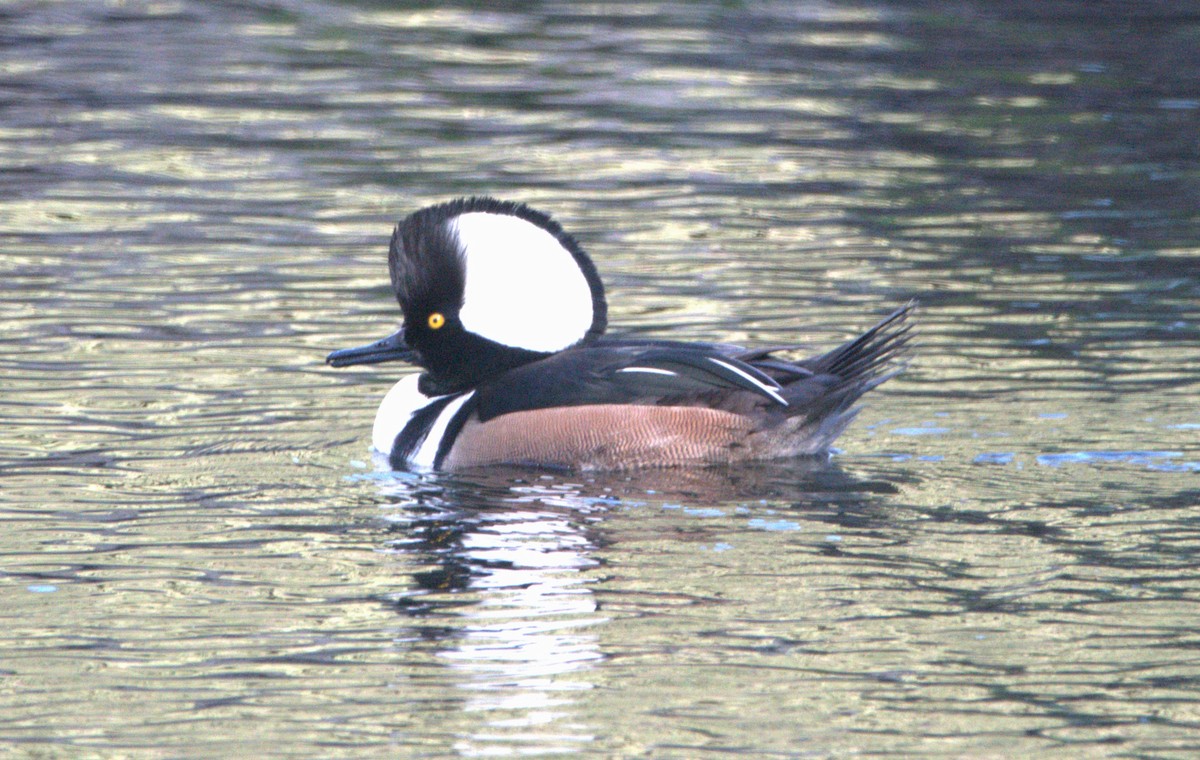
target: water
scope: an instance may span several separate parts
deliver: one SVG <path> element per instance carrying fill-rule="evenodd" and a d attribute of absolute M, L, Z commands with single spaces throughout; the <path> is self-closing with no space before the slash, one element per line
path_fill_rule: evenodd
<path fill-rule="evenodd" d="M 0 579 L 0 745 L 11 756 L 578 757 L 1193 757 L 1198 749 L 1200 478 L 1200 265 L 1196 232 L 1200 25 L 1187 4 L 849 2 L 437 4 L 74 0 L 0 3 L 0 318 L 7 350 L 0 355 Z M 751 343 L 835 344 L 914 295 L 921 300 L 920 344 L 911 369 L 874 394 L 829 466 L 792 462 L 722 470 L 576 476 L 514 470 L 455 477 L 378 472 L 367 450 L 372 412 L 400 368 L 326 369 L 324 353 L 384 335 L 398 320 L 385 272 L 384 245 L 396 218 L 422 205 L 473 192 L 526 201 L 552 213 L 590 249 L 609 287 L 612 324 L 627 332 Z"/>

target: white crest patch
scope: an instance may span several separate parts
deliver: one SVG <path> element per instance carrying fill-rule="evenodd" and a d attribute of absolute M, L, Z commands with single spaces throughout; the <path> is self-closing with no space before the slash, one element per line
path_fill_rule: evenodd
<path fill-rule="evenodd" d="M 465 300 L 459 315 L 465 329 L 503 345 L 542 352 L 553 352 L 569 347 L 583 338 L 593 321 L 592 297 L 588 282 L 571 253 L 549 232 L 526 220 L 510 215 L 472 211 L 451 220 L 466 256 Z"/>

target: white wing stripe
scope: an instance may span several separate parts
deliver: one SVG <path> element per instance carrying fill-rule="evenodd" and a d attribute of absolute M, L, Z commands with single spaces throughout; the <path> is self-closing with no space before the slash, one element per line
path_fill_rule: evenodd
<path fill-rule="evenodd" d="M 617 372 L 635 372 L 673 376 L 677 376 L 678 373 L 668 370 L 658 368 L 642 367 L 627 367 L 617 370 Z"/>
<path fill-rule="evenodd" d="M 778 384 L 772 387 L 733 365 L 719 359 L 712 357 L 708 357 L 708 360 L 715 364 L 735 373 L 755 386 L 784 406 L 788 406 L 788 402 L 777 392 Z"/>

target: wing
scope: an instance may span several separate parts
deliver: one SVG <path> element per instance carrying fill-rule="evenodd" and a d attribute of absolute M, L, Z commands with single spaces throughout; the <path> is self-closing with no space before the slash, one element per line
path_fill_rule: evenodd
<path fill-rule="evenodd" d="M 775 345 L 752 349 L 747 349 L 738 345 L 722 343 L 687 343 L 657 339 L 604 336 L 600 340 L 600 345 L 690 350 L 703 349 L 712 355 L 730 359 L 735 359 L 765 373 L 778 383 L 785 385 L 796 380 L 812 376 L 814 372 L 792 361 L 777 358 L 771 355 L 777 352 L 794 352 L 813 349 L 806 346 L 791 344 Z"/>
<path fill-rule="evenodd" d="M 700 405 L 743 414 L 765 411 L 772 420 L 801 415 L 812 418 L 847 411 L 858 398 L 899 371 L 894 363 L 904 352 L 911 337 L 908 319 L 917 305 L 910 302 L 855 339 L 827 353 L 799 361 L 776 358 L 772 353 L 796 348 L 783 346 L 749 350 L 725 344 L 686 343 L 651 339 L 625 339 L 605 337 L 587 345 L 569 349 L 509 371 L 480 385 L 471 404 L 482 422 L 510 412 L 569 406 L 615 404 L 682 406 Z"/>
<path fill-rule="evenodd" d="M 552 407 L 603 404 L 686 405 L 714 392 L 747 391 L 761 397 L 766 404 L 786 407 L 788 403 L 781 393 L 781 386 L 765 372 L 712 346 L 654 341 L 625 343 L 611 341 L 567 350 L 510 371 L 500 377 L 480 385 L 476 394 L 476 408 L 482 421 L 507 413 Z"/>

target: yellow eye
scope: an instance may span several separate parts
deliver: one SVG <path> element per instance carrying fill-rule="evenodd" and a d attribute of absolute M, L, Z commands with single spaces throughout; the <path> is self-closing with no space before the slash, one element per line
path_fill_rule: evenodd
<path fill-rule="evenodd" d="M 430 314 L 427 320 L 427 324 L 431 329 L 436 330 L 444 326 L 445 322 L 445 317 L 439 312 L 435 312 Z"/>

